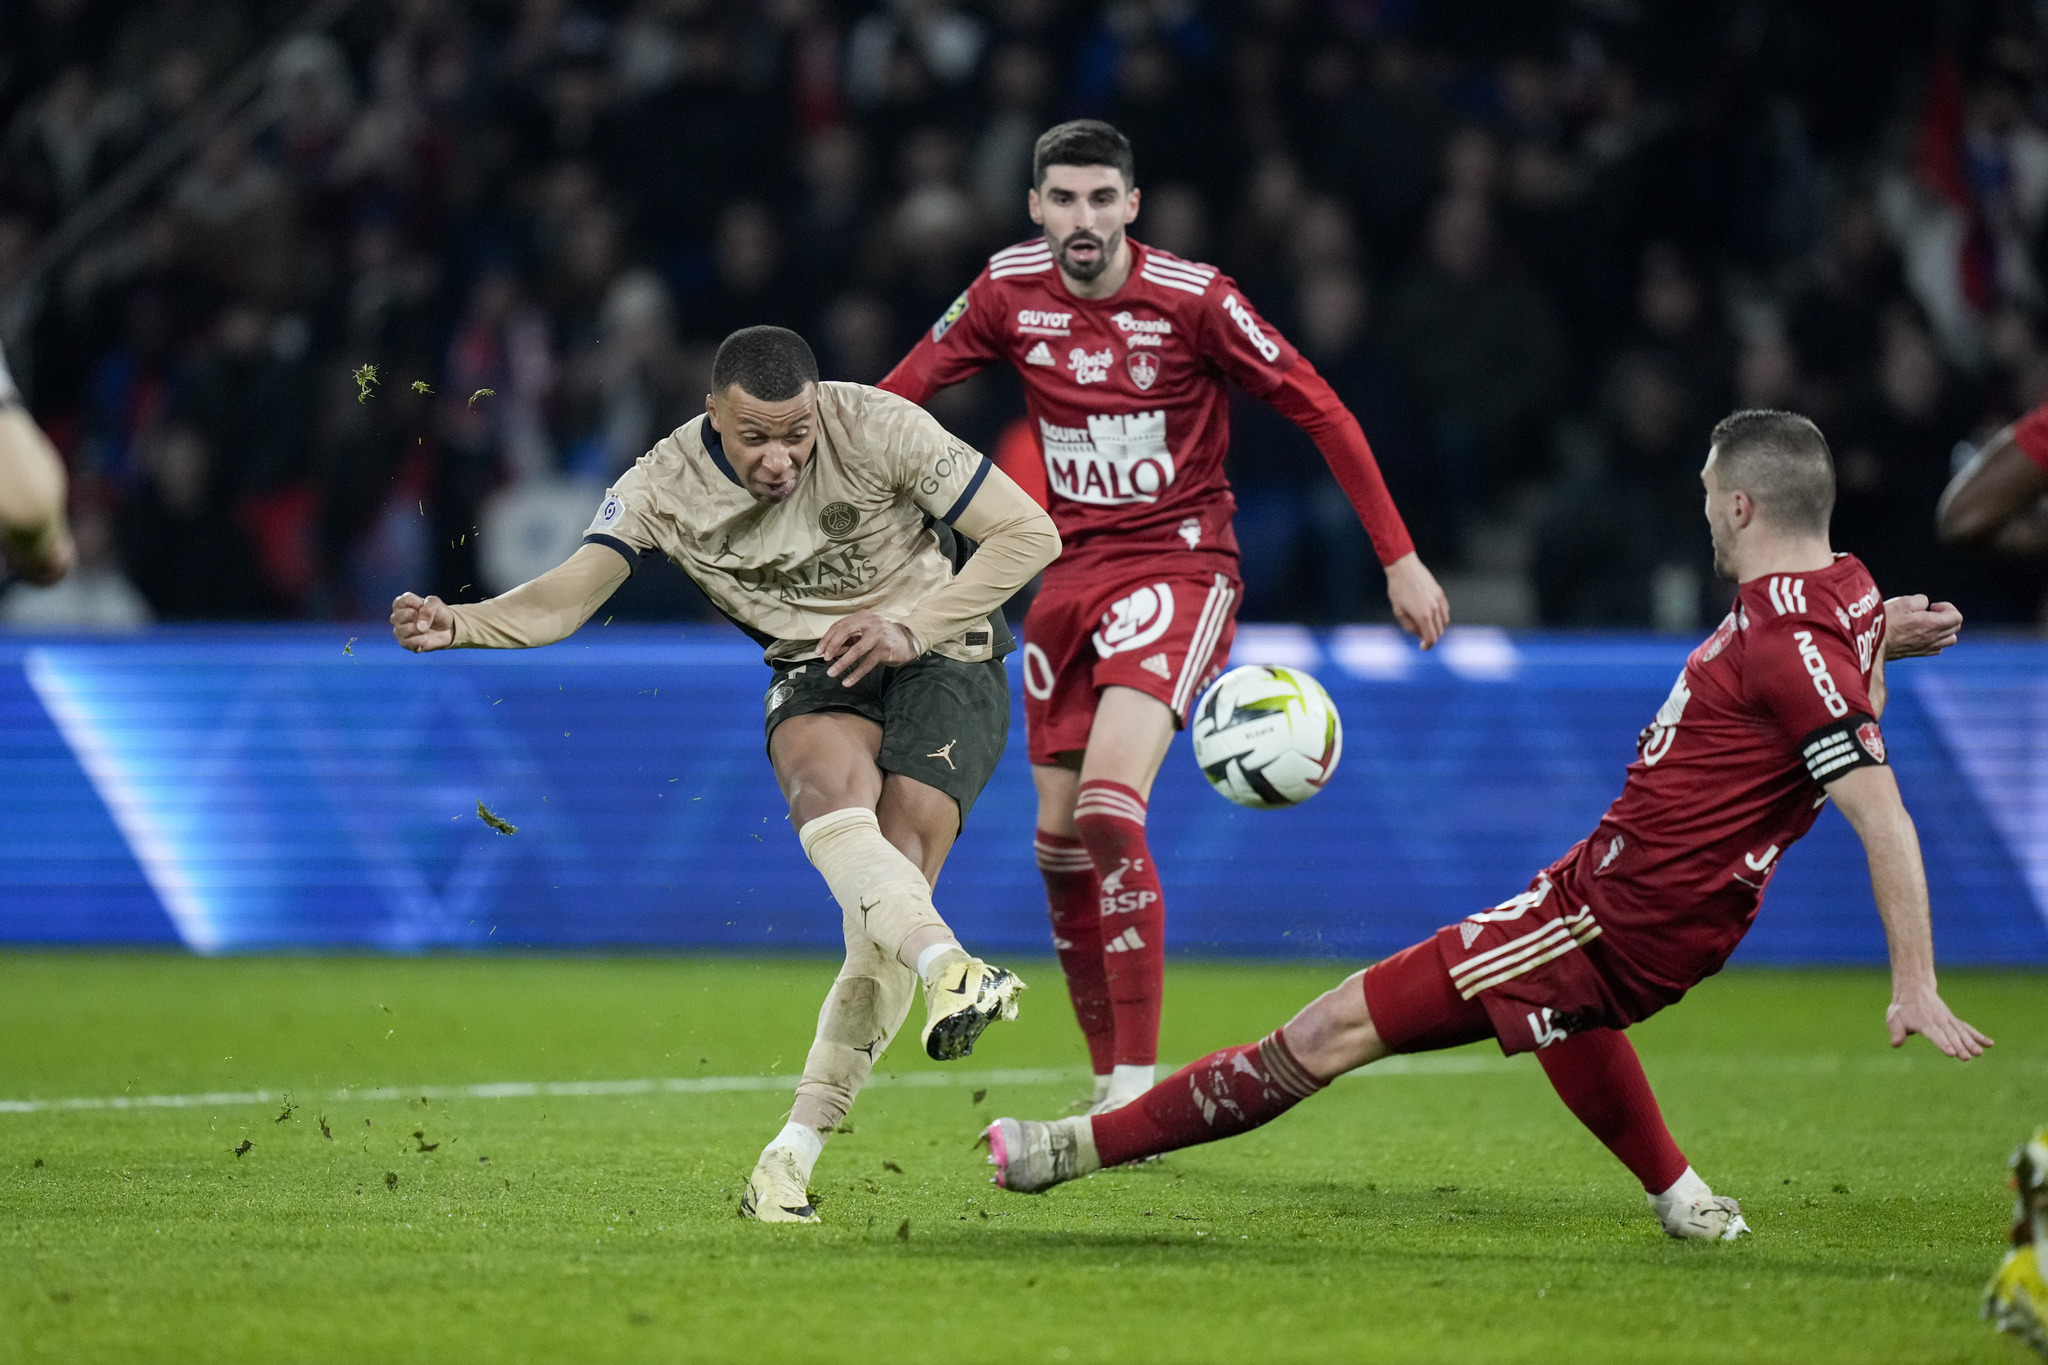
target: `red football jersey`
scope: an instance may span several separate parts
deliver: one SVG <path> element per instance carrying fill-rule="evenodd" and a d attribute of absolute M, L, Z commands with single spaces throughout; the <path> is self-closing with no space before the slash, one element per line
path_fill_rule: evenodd
<path fill-rule="evenodd" d="M 1882 662 L 1885 622 L 1882 596 L 1861 562 L 1840 554 L 1830 567 L 1811 574 L 1770 576 L 1743 584 L 1733 611 L 1691 656 L 1663 705 L 1641 735 L 1625 786 L 1594 833 L 1555 866 L 1562 888 L 1591 906 L 1620 985 L 1655 1009 L 1721 968 L 1754 919 L 1765 888 L 1787 849 L 1810 829 L 1826 799 L 1823 784 L 1857 767 L 1884 763 L 1886 748 L 1870 700 L 1872 678 Z"/>
<path fill-rule="evenodd" d="M 1236 558 L 1232 498 L 1223 468 L 1229 440 L 1225 380 L 1234 379 L 1301 425 L 1317 443 L 1355 505 L 1384 564 L 1410 553 L 1412 545 L 1359 426 L 1311 364 L 1251 308 L 1234 282 L 1216 270 L 1131 241 L 1134 265 L 1126 282 L 1107 299 L 1083 299 L 1067 291 L 1047 242 L 1041 237 L 1001 251 L 879 386 L 917 402 L 1001 359 L 1013 364 L 1022 378 L 1044 461 L 1050 508 L 1066 547 L 1047 578 L 1068 577 L 1111 556 L 1217 552 Z"/>

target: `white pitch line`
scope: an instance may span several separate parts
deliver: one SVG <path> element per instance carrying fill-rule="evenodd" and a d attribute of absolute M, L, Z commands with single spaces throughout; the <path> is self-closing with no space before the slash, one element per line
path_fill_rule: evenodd
<path fill-rule="evenodd" d="M 0 1100 L 0 1114 L 168 1109 L 264 1105 L 310 1095 L 322 1103 L 387 1102 L 419 1097 L 441 1100 L 793 1091 L 798 1078 L 793 1075 L 741 1075 L 715 1077 L 484 1083 L 454 1086 L 347 1088 L 310 1092 L 264 1089 L 183 1094 Z M 1794 1076 L 1844 1073 L 1881 1076 L 1919 1070 L 1940 1059 L 1930 1055 L 1878 1053 L 1856 1056 L 1838 1054 L 1714 1055 L 1649 1059 L 1648 1069 L 1655 1073 L 1691 1072 Z M 1087 1080 L 1088 1072 L 1078 1068 L 1015 1068 L 973 1071 L 957 1070 L 878 1074 L 867 1082 L 869 1088 L 937 1088 L 973 1086 L 1062 1084 Z M 1337 1079 L 1344 1080 L 1397 1076 L 1457 1076 L 1497 1073 L 1530 1065 L 1528 1059 L 1483 1052 L 1393 1056 Z M 2031 1059 L 2016 1063 L 2031 1075 L 2048 1069 Z"/>
<path fill-rule="evenodd" d="M 795 1075 L 741 1075 L 691 1078 L 650 1078 L 580 1081 L 498 1082 L 453 1086 L 346 1088 L 311 1093 L 278 1089 L 181 1094 L 0 1100 L 0 1114 L 27 1114 L 47 1112 L 170 1109 L 264 1105 L 310 1095 L 322 1103 L 385 1102 L 417 1097 L 440 1100 L 792 1091 L 798 1079 Z M 868 1080 L 867 1087 L 936 1088 L 974 1086 L 1055 1084 L 1087 1080 L 1088 1072 L 1078 1068 L 1031 1068 L 972 1071 L 927 1071 L 879 1074 Z M 1496 1070 L 1510 1063 L 1503 1057 L 1456 1055 L 1440 1057 L 1391 1057 L 1356 1075 L 1457 1075 Z"/>

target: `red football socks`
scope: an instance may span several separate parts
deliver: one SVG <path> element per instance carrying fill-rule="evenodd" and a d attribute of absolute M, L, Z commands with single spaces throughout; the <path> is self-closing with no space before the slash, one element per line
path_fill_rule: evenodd
<path fill-rule="evenodd" d="M 1179 1070 L 1132 1103 L 1090 1120 L 1101 1163 L 1107 1168 L 1160 1153 L 1236 1135 L 1265 1124 L 1326 1085 L 1301 1067 L 1278 1030 L 1259 1043 L 1222 1050 Z"/>
<path fill-rule="evenodd" d="M 1130 787 L 1103 779 L 1081 783 L 1075 809 L 1076 831 L 1099 876 L 1102 950 L 1116 1034 L 1114 1064 L 1149 1067 L 1155 1064 L 1163 991 L 1165 913 L 1159 878 L 1145 836 L 1146 800 Z"/>
<path fill-rule="evenodd" d="M 1623 1163 L 1651 1194 L 1669 1189 L 1688 1168 L 1688 1162 L 1669 1133 L 1636 1053 L 1624 1034 L 1615 1029 L 1595 1029 L 1570 1036 L 1536 1052 L 1538 1059 L 1563 1102 Z"/>
<path fill-rule="evenodd" d="M 1047 893 L 1055 949 L 1081 1030 L 1087 1043 L 1094 1075 L 1107 1076 L 1114 1070 L 1116 1031 L 1104 962 L 1099 880 L 1092 859 L 1079 839 L 1037 831 L 1035 851 Z"/>

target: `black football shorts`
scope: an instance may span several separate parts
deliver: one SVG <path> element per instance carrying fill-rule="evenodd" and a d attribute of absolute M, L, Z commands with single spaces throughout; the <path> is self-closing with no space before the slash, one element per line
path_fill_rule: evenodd
<path fill-rule="evenodd" d="M 780 723 L 794 716 L 833 711 L 851 712 L 881 725 L 883 736 L 877 765 L 885 772 L 902 774 L 943 791 L 957 802 L 963 826 L 972 805 L 992 775 L 1006 746 L 1011 710 L 1007 673 L 1000 657 L 975 664 L 929 653 L 901 667 L 877 667 L 851 689 L 827 675 L 824 661 L 777 666 L 765 699 L 765 730 L 770 739 Z"/>

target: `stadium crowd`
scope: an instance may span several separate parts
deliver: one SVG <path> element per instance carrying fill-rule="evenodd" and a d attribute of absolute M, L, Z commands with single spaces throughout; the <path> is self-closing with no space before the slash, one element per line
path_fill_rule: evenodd
<path fill-rule="evenodd" d="M 2043 621 L 2041 570 L 1969 558 L 1936 544 L 1931 511 L 1959 453 L 2048 395 L 2048 72 L 2035 6 L 1589 0 L 751 0 L 359 0 L 295 36 L 307 6 L 276 0 L 23 0 L 0 9 L 0 335 L 36 414 L 68 460 L 83 570 L 57 591 L 13 590 L 0 613 L 20 622 L 382 617 L 395 592 L 422 584 L 461 601 L 522 581 L 573 544 L 606 482 L 703 403 L 711 346 L 734 326 L 771 321 L 803 330 L 831 378 L 877 380 L 999 247 L 1032 234 L 1024 203 L 1033 138 L 1060 117 L 1105 116 L 1133 138 L 1146 200 L 1134 236 L 1233 273 L 1354 407 L 1458 620 L 1695 629 L 1729 599 L 1711 579 L 1697 474 L 1711 424 L 1735 405 L 1797 407 L 1829 433 L 1840 470 L 1836 544 L 1863 556 L 1883 588 L 1953 597 L 1977 623 Z M 1249 399 L 1233 415 L 1248 619 L 1357 620 L 1385 613 L 1369 545 L 1306 437 Z M 250 105 L 54 262 L 37 253 L 149 146 L 245 65 L 261 75 Z M 940 398 L 940 417 L 985 449 L 1029 442 L 1014 378 L 993 372 Z M 680 573 L 641 574 L 618 601 L 624 617 L 704 613 Z"/>

